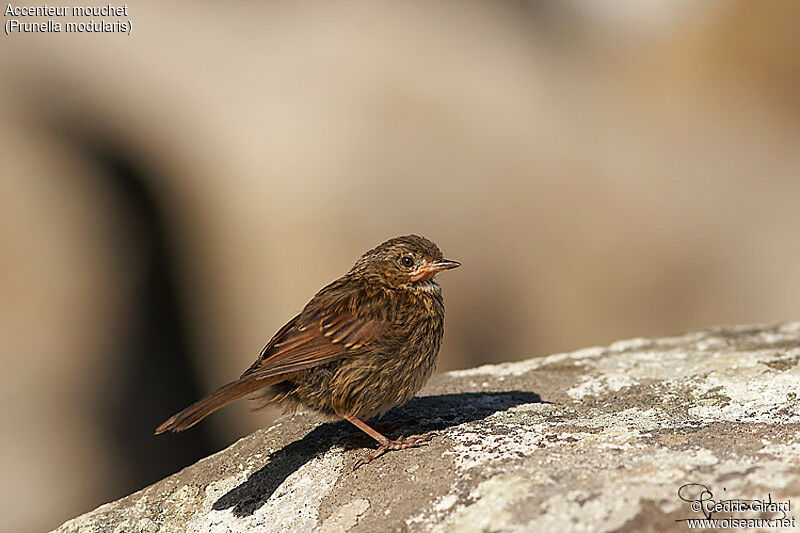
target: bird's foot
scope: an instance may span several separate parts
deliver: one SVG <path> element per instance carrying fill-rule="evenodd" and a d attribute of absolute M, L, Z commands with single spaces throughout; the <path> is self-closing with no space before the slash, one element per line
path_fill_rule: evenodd
<path fill-rule="evenodd" d="M 355 470 L 377 458 L 389 451 L 396 450 L 401 450 L 409 448 L 419 447 L 431 440 L 433 434 L 424 434 L 419 436 L 409 437 L 401 437 L 395 440 L 387 440 L 387 442 L 379 445 L 377 449 L 365 455 L 356 462 L 353 468 Z"/>

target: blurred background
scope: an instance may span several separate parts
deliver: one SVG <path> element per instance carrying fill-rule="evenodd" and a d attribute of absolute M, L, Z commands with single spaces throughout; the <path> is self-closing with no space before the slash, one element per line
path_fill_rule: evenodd
<path fill-rule="evenodd" d="M 800 319 L 800 31 L 800 3 L 667 0 L 452 2 L 227 2 L 142 0 L 129 6 L 133 34 L 25 34 L 0 37 L 0 351 L 3 437 L 0 442 L 0 531 L 41 531 L 149 484 L 271 422 L 276 412 L 251 413 L 246 402 L 231 406 L 185 434 L 153 437 L 156 424 L 246 368 L 269 337 L 323 285 L 345 272 L 362 252 L 392 236 L 414 232 L 427 236 L 464 267 L 441 278 L 449 314 L 439 371 L 540 356 L 635 336 L 662 336 L 722 324 Z"/>

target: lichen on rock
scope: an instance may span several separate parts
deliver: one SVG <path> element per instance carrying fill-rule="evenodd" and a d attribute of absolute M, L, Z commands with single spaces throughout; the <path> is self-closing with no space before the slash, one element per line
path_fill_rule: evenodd
<path fill-rule="evenodd" d="M 158 483 L 62 524 L 58 532 L 153 531 L 226 532 L 249 531 L 394 531 L 551 531 L 687 530 L 684 519 L 704 517 L 678 496 L 680 487 L 689 483 L 704 485 L 718 499 L 800 500 L 800 322 L 775 325 L 720 327 L 676 337 L 622 341 L 606 347 L 448 373 L 435 377 L 417 399 L 389 413 L 383 422 L 400 424 L 393 434 L 434 433 L 428 446 L 391 453 L 353 472 L 352 465 L 371 443 L 344 423 L 325 423 L 309 412 L 283 418 L 278 429 L 260 431 Z"/>

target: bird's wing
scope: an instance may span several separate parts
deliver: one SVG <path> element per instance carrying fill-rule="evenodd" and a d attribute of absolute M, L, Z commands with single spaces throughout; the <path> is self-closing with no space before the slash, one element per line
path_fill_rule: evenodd
<path fill-rule="evenodd" d="M 352 302 L 344 301 L 340 298 L 325 308 L 302 312 L 280 329 L 264 348 L 256 361 L 242 376 L 255 376 L 262 378 L 301 370 L 330 363 L 357 351 L 387 332 L 390 327 L 390 322 L 385 312 L 371 316 L 356 315 Z"/>
<path fill-rule="evenodd" d="M 383 304 L 364 309 L 360 302 L 376 302 L 366 295 L 353 290 L 348 284 L 338 280 L 321 291 L 302 312 L 282 327 L 268 343 L 254 364 L 237 380 L 221 387 L 196 403 L 173 416 L 156 429 L 156 433 L 185 430 L 228 403 L 282 380 L 281 375 L 329 363 L 351 354 L 357 353 L 389 330 L 394 307 L 385 300 L 380 300 Z"/>

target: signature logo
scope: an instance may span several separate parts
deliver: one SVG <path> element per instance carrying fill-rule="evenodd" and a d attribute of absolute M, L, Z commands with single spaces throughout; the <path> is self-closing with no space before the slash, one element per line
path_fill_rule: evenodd
<path fill-rule="evenodd" d="M 691 527 L 719 527 L 723 528 L 754 527 L 772 528 L 777 527 L 795 527 L 795 518 L 788 515 L 791 510 L 791 501 L 773 501 L 772 495 L 768 494 L 766 499 L 752 499 L 732 498 L 718 499 L 707 485 L 696 483 L 688 483 L 681 486 L 677 492 L 679 499 L 689 504 L 690 510 L 695 513 L 701 513 L 702 518 L 687 518 L 675 520 L 678 522 L 686 522 Z M 727 488 L 722 488 L 723 493 L 727 492 Z"/>

